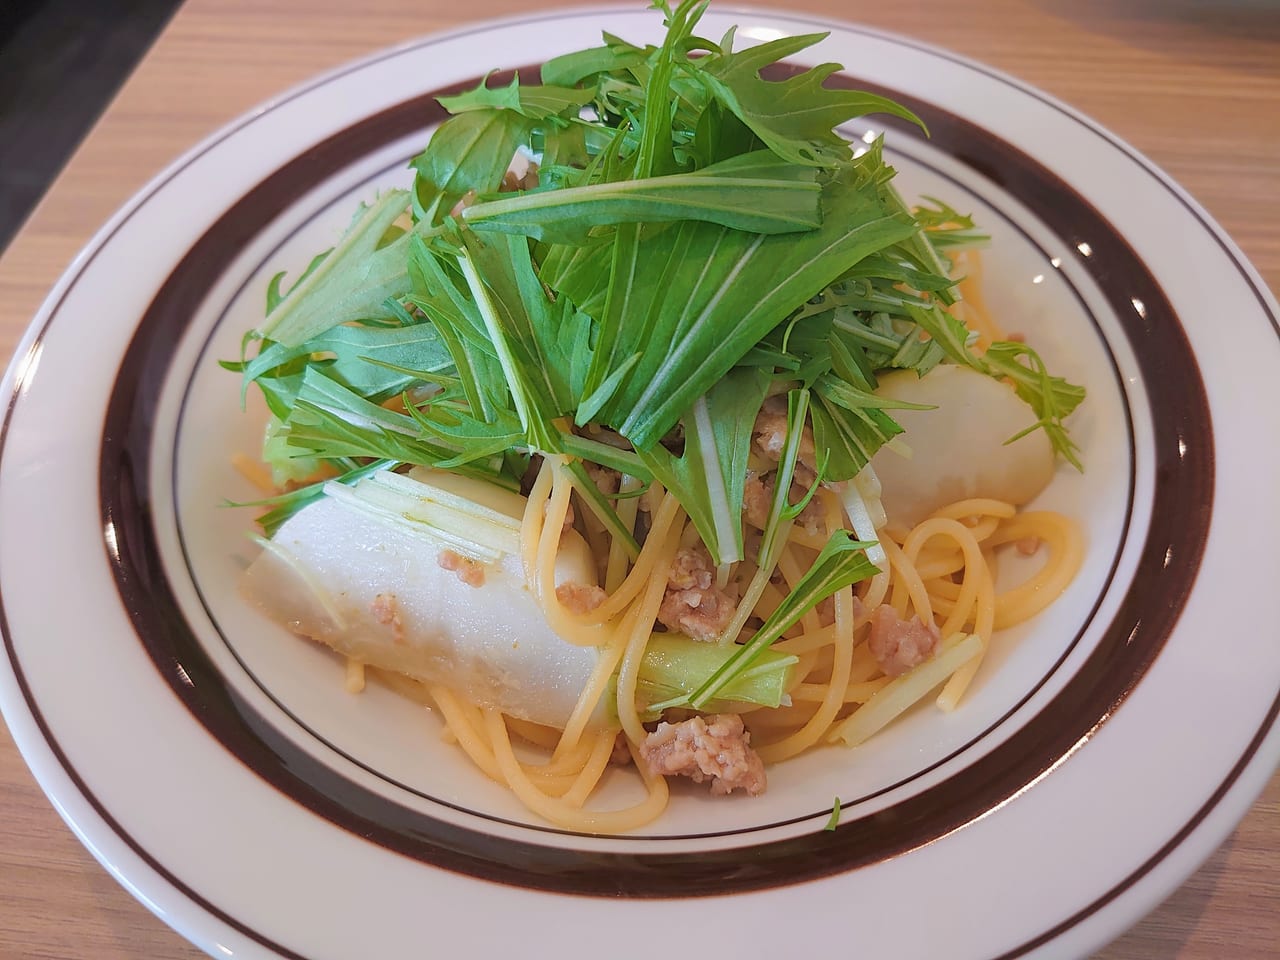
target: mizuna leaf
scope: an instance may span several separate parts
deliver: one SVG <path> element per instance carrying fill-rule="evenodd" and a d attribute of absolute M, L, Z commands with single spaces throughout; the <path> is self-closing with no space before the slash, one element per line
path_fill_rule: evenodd
<path fill-rule="evenodd" d="M 675 494 L 696 526 L 716 565 L 743 560 L 742 513 L 747 464 L 755 421 L 770 381 L 760 370 L 746 369 L 735 371 L 715 385 L 706 397 L 699 398 L 683 421 L 685 442 L 683 456 L 677 457 L 660 444 L 638 453 L 656 479 Z"/>
<path fill-rule="evenodd" d="M 725 686 L 750 667 L 765 650 L 820 602 L 837 591 L 876 574 L 880 570 L 866 558 L 865 550 L 869 543 L 855 540 L 847 531 L 835 531 L 831 536 L 810 568 L 784 600 L 749 641 L 736 649 L 733 654 L 689 699 L 689 705 L 697 710 L 716 697 Z"/>
<path fill-rule="evenodd" d="M 600 74 L 614 74 L 632 69 L 644 63 L 652 49 L 648 50 L 634 46 L 617 38 L 606 35 L 607 45 L 600 47 L 590 48 L 550 59 L 542 65 L 540 75 L 543 83 L 570 87 L 585 83 Z"/>
<path fill-rule="evenodd" d="M 842 68 L 837 64 L 826 63 L 781 81 L 766 81 L 759 75 L 762 69 L 824 40 L 826 34 L 808 34 L 777 39 L 736 52 L 706 58 L 706 63 L 698 62 L 698 75 L 715 96 L 779 156 L 795 163 L 831 167 L 851 158 L 849 143 L 832 129 L 857 117 L 873 113 L 888 113 L 924 126 L 912 112 L 893 101 L 867 92 L 825 88 L 824 81 Z"/>
<path fill-rule="evenodd" d="M 815 169 L 784 162 L 767 150 L 729 159 L 692 173 L 602 183 L 550 191 L 538 191 L 481 202 L 462 210 L 462 219 L 475 230 L 522 234 L 539 239 L 582 242 L 592 228 L 615 224 L 691 220 L 705 221 L 745 231 L 768 234 L 807 231 L 821 225 L 820 192 Z"/>
<path fill-rule="evenodd" d="M 437 97 L 440 104 L 453 114 L 482 110 L 507 110 L 531 120 L 544 120 L 571 112 L 575 114 L 584 105 L 591 102 L 595 91 L 588 89 L 576 89 L 572 87 L 544 85 L 521 86 L 518 74 L 514 74 L 508 86 L 491 88 L 487 84 L 487 77 L 476 87 L 461 94 Z"/>
<path fill-rule="evenodd" d="M 244 366 L 244 387 L 264 378 L 292 377 L 310 364 L 366 399 L 379 403 L 403 391 L 422 378 L 416 373 L 406 373 L 403 369 L 412 366 L 415 371 L 436 372 L 452 370 L 452 359 L 435 327 L 429 324 L 418 324 L 408 327 L 386 328 L 352 325 L 337 326 L 295 347 L 269 341 L 260 353 Z"/>
<path fill-rule="evenodd" d="M 383 247 L 381 241 L 393 222 L 407 211 L 409 196 L 404 190 L 389 190 L 359 215 L 336 246 L 318 263 L 314 260 L 303 278 L 276 307 L 256 331 L 258 337 L 296 346 L 340 324 L 366 319 L 393 316 L 383 305 L 384 300 L 407 293 L 406 257 L 409 237 L 404 236 Z"/>
<path fill-rule="evenodd" d="M 649 351 L 611 400 L 605 413 L 637 447 L 648 448 L 671 428 L 696 397 L 704 393 L 798 305 L 812 297 L 863 257 L 902 239 L 916 229 L 910 219 L 885 212 L 874 186 L 854 183 L 851 177 L 835 179 L 824 188 L 822 227 L 799 235 L 766 237 L 700 224 L 686 224 L 657 238 L 647 250 L 638 244 L 633 261 L 615 265 L 610 305 L 620 302 L 618 313 L 629 331 L 643 331 L 647 340 L 667 345 L 663 351 Z"/>
<path fill-rule="evenodd" d="M 488 109 L 464 112 L 448 119 L 435 130 L 425 150 L 409 164 L 416 172 L 413 199 L 414 211 L 419 221 L 430 226 L 438 226 L 468 193 L 480 194 L 497 193 L 518 147 L 527 142 L 533 121 L 517 113 L 507 110 Z"/>

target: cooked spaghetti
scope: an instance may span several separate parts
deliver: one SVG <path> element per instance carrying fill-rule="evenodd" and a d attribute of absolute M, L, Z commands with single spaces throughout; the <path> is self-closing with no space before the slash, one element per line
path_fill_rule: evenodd
<path fill-rule="evenodd" d="M 856 151 L 831 128 L 872 112 L 920 122 L 907 108 L 872 94 L 823 87 L 827 67 L 774 84 L 759 71 L 818 39 L 787 37 L 738 51 L 695 35 L 704 4 L 689 0 L 664 10 L 668 33 L 661 46 L 637 47 L 619 39 L 545 64 L 540 85 L 480 86 L 440 100 L 452 114 L 414 161 L 414 189 L 383 192 L 286 292 L 272 280 L 265 323 L 248 335 L 238 369 L 270 408 L 262 463 L 239 465 L 272 495 L 245 590 L 273 619 L 345 656 L 347 690 L 360 692 L 368 674 L 435 709 L 447 738 L 536 815 L 565 828 L 605 834 L 633 830 L 662 815 L 673 778 L 686 777 L 718 794 L 763 792 L 769 766 L 810 750 L 859 745 L 925 699 L 953 711 L 977 680 L 996 632 L 1033 617 L 1063 591 L 1083 562 L 1082 537 L 1070 518 L 1026 507 L 1052 479 L 1059 459 L 1081 465 L 1065 425 L 1084 390 L 1050 374 L 1032 347 L 1003 331 L 983 306 L 975 224 L 937 200 L 911 209 L 895 191 L 880 136 L 865 135 Z M 609 810 L 602 784 L 629 774 L 645 786 L 638 804 Z M 996 572 L 1010 551 L 1038 557 L 1035 574 L 1000 589 Z M 784 86 L 796 113 L 786 119 L 759 108 Z"/>
<path fill-rule="evenodd" d="M 788 690 L 790 706 L 747 709 L 742 715 L 751 746 L 767 765 L 831 743 L 856 746 L 936 691 L 936 707 L 954 710 L 980 666 L 995 631 L 1029 620 L 1054 600 L 1080 569 L 1084 545 L 1074 521 L 1048 510 L 1019 512 L 1009 503 L 975 499 L 955 503 L 901 535 L 884 537 L 889 568 L 855 588 L 848 586 L 835 595 L 830 609 L 806 618 L 772 649 L 800 657 Z M 632 598 L 605 620 L 568 613 L 544 583 L 538 595 L 550 619 L 569 638 L 601 647 L 600 670 L 583 690 L 572 720 L 562 732 L 463 701 L 441 684 L 426 687 L 450 735 L 487 777 L 510 788 L 529 810 L 560 827 L 585 832 L 608 833 L 634 830 L 658 818 L 668 803 L 667 781 L 652 772 L 639 751 L 651 733 L 633 685 L 639 663 L 655 627 L 657 612 L 687 520 L 668 497 L 629 580 L 614 598 Z M 916 618 L 938 627 L 937 653 L 895 677 L 888 674 L 872 648 L 872 617 L 883 603 L 900 623 Z M 554 551 L 565 515 L 569 483 L 562 465 L 545 461 L 524 519 L 532 554 Z M 639 804 L 620 810 L 598 810 L 588 803 L 621 747 L 633 762 L 647 794 Z M 999 550 L 1026 550 L 1031 546 L 1045 558 L 1035 575 L 999 594 L 995 586 Z M 823 495 L 826 528 L 845 528 L 848 522 L 835 496 Z M 607 697 L 620 725 L 592 727 L 587 722 Z M 786 548 L 798 570 L 817 550 L 797 541 Z M 542 761 L 520 761 L 514 744 L 542 753 Z M 752 611 L 758 620 L 770 613 L 768 598 Z M 735 582 L 745 590 L 746 565 Z"/>

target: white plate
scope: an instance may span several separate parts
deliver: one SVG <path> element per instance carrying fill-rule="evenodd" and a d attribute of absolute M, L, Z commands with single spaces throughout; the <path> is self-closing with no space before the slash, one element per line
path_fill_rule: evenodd
<path fill-rule="evenodd" d="M 656 14 L 615 10 L 557 13 L 475 27 L 391 50 L 315 81 L 224 130 L 169 168 L 106 226 L 51 294 L 8 371 L 0 466 L 0 619 L 5 644 L 0 699 L 14 737 L 51 800 L 97 857 L 154 912 L 214 956 L 341 958 L 414 954 L 520 956 L 652 955 L 648 928 L 677 929 L 682 952 L 733 951 L 753 956 L 843 945 L 876 956 L 973 958 L 1082 955 L 1118 933 L 1174 888 L 1218 844 L 1251 803 L 1280 758 L 1280 655 L 1264 604 L 1280 575 L 1270 536 L 1280 527 L 1275 488 L 1280 403 L 1277 307 L 1239 253 L 1197 205 L 1132 149 L 1059 103 L 989 69 L 901 39 L 842 25 L 803 62 L 843 61 L 851 77 L 908 101 L 930 123 L 932 141 L 895 126 L 888 138 L 904 189 L 973 209 L 995 239 L 986 261 L 987 293 L 999 315 L 1091 395 L 1073 424 L 1088 470 L 1059 472 L 1044 501 L 1083 519 L 1089 543 L 1086 568 L 1065 596 L 1031 625 L 1003 636 L 963 709 L 948 717 L 923 709 L 860 751 L 824 750 L 777 769 L 762 801 L 713 802 L 680 790 L 667 816 L 638 835 L 601 840 L 548 830 L 436 741 L 429 716 L 390 695 L 344 696 L 334 660 L 256 617 L 234 593 L 248 518 L 218 504 L 247 494 L 227 458 L 254 445 L 255 421 L 237 414 L 237 378 L 216 368 L 260 315 L 264 282 L 277 269 L 297 270 L 342 229 L 355 202 L 397 182 L 439 115 L 432 93 L 597 42 L 602 27 L 636 41 L 659 38 Z M 714 12 L 701 31 L 716 38 L 733 22 L 744 42 L 830 26 L 759 10 Z M 844 801 L 840 829 L 822 831 L 835 796 Z"/>

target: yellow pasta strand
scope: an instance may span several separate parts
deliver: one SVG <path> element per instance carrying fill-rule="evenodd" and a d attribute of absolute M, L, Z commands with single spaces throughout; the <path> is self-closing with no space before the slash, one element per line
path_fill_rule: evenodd
<path fill-rule="evenodd" d="M 508 716 L 507 721 L 510 731 L 532 745 L 547 750 L 554 749 L 561 737 L 561 731 L 551 727 L 514 717 Z"/>
<path fill-rule="evenodd" d="M 994 517 L 998 519 L 1007 519 L 1016 515 L 1017 510 L 1014 505 L 1004 501 L 987 498 L 973 498 L 954 502 L 935 511 L 933 516 L 948 519 L 962 520 L 968 517 Z"/>
<path fill-rule="evenodd" d="M 450 732 L 467 755 L 485 775 L 499 783 L 507 783 L 489 745 L 466 718 L 463 705 L 459 702 L 451 691 L 444 687 L 434 685 L 429 687 L 429 691 L 444 718 Z"/>
<path fill-rule="evenodd" d="M 681 524 L 678 520 L 667 532 L 665 542 L 655 564 L 654 573 L 639 604 L 639 610 L 618 669 L 617 692 L 617 713 L 623 729 L 631 743 L 638 744 L 647 736 L 636 709 L 636 692 L 639 670 L 665 591 L 670 569 L 680 542 Z"/>
<path fill-rule="evenodd" d="M 547 500 L 554 480 L 553 469 L 548 460 L 544 459 L 540 467 L 526 502 L 526 506 L 521 525 L 520 538 L 522 554 L 522 562 L 526 583 L 533 584 L 537 582 L 537 550 L 545 520 Z"/>
<path fill-rule="evenodd" d="M 635 623 L 639 617 L 639 610 L 635 609 L 628 613 L 616 630 L 613 637 L 601 651 L 591 674 L 572 711 L 560 741 L 556 748 L 556 755 L 561 755 L 571 750 L 576 746 L 602 699 L 625 651 Z"/>
<path fill-rule="evenodd" d="M 564 802 L 573 807 L 581 807 L 599 782 L 605 771 L 612 756 L 617 734 L 611 730 L 599 732 L 595 737 L 586 763 L 570 789 L 563 795 Z"/>
<path fill-rule="evenodd" d="M 559 798 L 553 797 L 538 789 L 525 775 L 513 752 L 501 714 L 492 708 L 484 711 L 485 727 L 492 741 L 496 762 L 507 783 L 523 804 L 534 813 L 559 826 L 585 833 L 613 834 L 635 829 L 652 821 L 665 809 L 669 797 L 665 779 L 648 773 L 641 765 L 647 791 L 646 799 L 631 807 L 614 811 L 593 811 L 579 809 Z"/>
<path fill-rule="evenodd" d="M 766 763 L 779 761 L 796 755 L 815 744 L 830 727 L 844 701 L 844 695 L 847 688 L 853 648 L 853 595 L 851 587 L 845 587 L 835 594 L 836 637 L 834 645 L 835 655 L 827 694 L 812 718 L 797 731 L 780 741 L 757 748 L 757 752 Z"/>
<path fill-rule="evenodd" d="M 585 623 L 603 623 L 621 613 L 644 589 L 651 577 L 661 545 L 665 542 L 666 533 L 675 521 L 680 509 L 679 504 L 674 495 L 666 492 L 658 509 L 655 513 L 649 535 L 632 570 L 619 587 L 602 605 L 578 618 Z"/>
<path fill-rule="evenodd" d="M 347 691 L 354 694 L 363 692 L 366 687 L 366 677 L 365 664 L 361 661 L 348 657 L 346 661 L 346 672 L 345 687 Z"/>
<path fill-rule="evenodd" d="M 881 542 L 888 557 L 893 575 L 894 597 L 893 604 L 899 615 L 906 615 L 906 601 L 902 600 L 902 606 L 898 606 L 901 599 L 898 595 L 899 587 L 920 619 L 926 623 L 932 621 L 932 605 L 923 583 L 899 545 L 890 538 L 883 538 Z"/>
<path fill-rule="evenodd" d="M 995 629 L 1002 629 L 1024 621 L 1040 612 L 1057 598 L 1077 574 L 1083 562 L 1084 550 L 1083 538 L 1075 522 L 1059 514 L 1046 511 L 1021 513 L 1005 523 L 990 540 L 993 546 L 1034 538 L 1047 545 L 1051 555 L 1050 561 L 1038 574 L 1019 586 L 996 596 Z"/>
<path fill-rule="evenodd" d="M 835 623 L 812 631 L 808 631 L 795 637 L 778 641 L 773 644 L 772 649 L 782 653 L 801 655 L 831 644 L 835 639 L 837 629 Z"/>
<path fill-rule="evenodd" d="M 959 547 L 964 559 L 965 576 L 953 610 L 940 628 L 941 633 L 948 636 L 956 632 L 965 624 L 978 596 L 981 575 L 986 573 L 980 546 L 966 527 L 957 520 L 935 517 L 923 522 L 914 529 L 902 546 L 904 556 L 913 562 L 924 544 L 934 537 L 950 538 Z"/>
<path fill-rule="evenodd" d="M 536 595 L 543 614 L 552 630 L 565 641 L 575 645 L 597 647 L 607 642 L 609 634 L 599 623 L 583 622 L 581 618 L 570 615 L 558 598 L 555 585 L 556 559 L 563 534 L 572 488 L 570 476 L 562 460 L 558 460 L 552 467 L 552 489 L 539 539 L 535 562 L 538 576 L 531 582 L 537 585 Z"/>

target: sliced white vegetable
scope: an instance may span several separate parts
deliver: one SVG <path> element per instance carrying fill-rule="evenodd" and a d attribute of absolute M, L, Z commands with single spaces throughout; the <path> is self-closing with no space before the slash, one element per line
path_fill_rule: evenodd
<path fill-rule="evenodd" d="M 1005 442 L 1037 421 L 1032 411 L 1009 386 L 965 367 L 941 364 L 923 378 L 910 371 L 897 371 L 880 377 L 879 395 L 909 402 L 934 405 L 937 409 L 889 411 L 905 429 L 905 441 L 911 452 L 909 459 L 890 449 L 881 449 L 870 462 L 881 483 L 881 500 L 890 523 L 911 526 L 946 504 L 974 497 L 992 498 L 1020 505 L 1029 502 L 1051 481 L 1055 468 L 1053 449 L 1043 431 L 1039 429 L 1012 443 Z"/>
<path fill-rule="evenodd" d="M 850 481 L 835 486 L 855 535 L 862 541 L 875 541 L 874 545 L 866 549 L 867 559 L 882 570 L 887 570 L 887 558 L 884 548 L 879 542 L 878 528 L 885 524 L 885 514 L 879 498 L 879 485 L 871 466 L 867 465 L 857 476 Z"/>
<path fill-rule="evenodd" d="M 505 555 L 520 551 L 519 521 L 467 498 L 388 471 L 383 471 L 362 479 L 351 487 L 331 480 L 325 487 L 326 495 L 358 510 L 362 510 L 393 523 L 408 523 L 464 557 L 487 563 L 497 562 Z M 478 481 L 469 481 L 486 487 Z"/>
<path fill-rule="evenodd" d="M 453 494 L 474 504 L 485 507 L 502 514 L 513 520 L 518 528 L 525 512 L 526 498 L 518 493 L 484 481 L 447 471 L 418 466 L 408 471 L 408 477 L 422 484 Z"/>
<path fill-rule="evenodd" d="M 244 590 L 272 619 L 355 659 L 454 689 L 465 698 L 540 723 L 563 727 L 597 659 L 596 650 L 567 643 L 550 629 L 524 579 L 518 548 L 483 566 L 483 584 L 473 587 L 438 562 L 448 545 L 423 526 L 387 511 L 371 510 L 355 497 L 326 496 L 289 519 L 245 574 Z M 574 531 L 566 531 L 557 567 L 557 582 L 596 583 L 588 547 Z M 415 481 L 398 476 L 395 486 L 404 488 Z"/>

